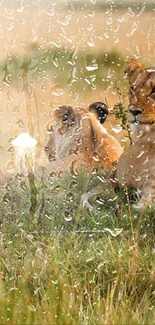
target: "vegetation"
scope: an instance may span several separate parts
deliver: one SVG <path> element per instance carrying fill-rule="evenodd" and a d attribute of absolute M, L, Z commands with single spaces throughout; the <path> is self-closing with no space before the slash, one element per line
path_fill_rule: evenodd
<path fill-rule="evenodd" d="M 122 10 L 131 9 L 135 12 L 142 10 L 151 11 L 155 9 L 155 5 L 154 1 L 151 0 L 146 2 L 147 1 L 135 1 L 131 0 L 113 1 L 95 1 L 91 0 L 93 1 L 86 1 L 74 2 L 66 4 L 63 8 L 69 10 L 92 10 L 92 9 L 101 11 L 110 10 L 114 12 L 119 12 Z"/>
<path fill-rule="evenodd" d="M 121 54 L 113 50 L 108 53 L 104 52 L 100 53 L 91 53 L 79 52 L 75 55 L 75 51 L 66 48 L 52 48 L 45 50 L 40 50 L 37 44 L 31 44 L 28 50 L 28 53 L 26 57 L 10 57 L 7 61 L 0 63 L 0 73 L 5 83 L 9 84 L 13 81 L 23 77 L 23 73 L 27 75 L 28 81 L 32 80 L 32 78 L 37 78 L 45 76 L 51 78 L 57 84 L 64 88 L 69 86 L 73 91 L 88 90 L 93 90 L 98 86 L 106 88 L 110 85 L 112 86 L 116 86 L 117 82 L 120 78 L 121 68 L 124 63 L 124 59 Z"/>
<path fill-rule="evenodd" d="M 155 229 L 155 215 L 154 210 L 137 211 L 134 207 L 135 196 L 132 189 L 115 191 L 112 185 L 111 174 L 96 170 L 89 176 L 81 170 L 78 175 L 66 174 L 58 178 L 54 177 L 41 179 L 39 174 L 31 175 L 23 181 L 18 176 L 14 183 L 0 189 L 0 201 L 1 205 L 0 218 L 0 324 L 27 324 L 79 325 L 83 324 L 128 325 L 155 324 L 155 290 L 154 286 L 155 272 L 155 249 L 154 245 Z M 26 75 L 27 79 L 34 78 L 47 74 L 63 87 L 70 85 L 73 90 L 99 86 L 106 87 L 110 84 L 114 87 L 119 79 L 120 68 L 124 63 L 124 59 L 116 52 L 98 54 L 74 53 L 67 49 L 52 49 L 44 51 L 33 45 L 25 58 L 9 58 L 7 62 L 1 63 L 1 74 L 4 82 L 9 84 L 13 81 Z M 90 202 L 94 208 L 92 212 L 87 211 L 81 204 L 81 195 L 97 186 L 99 190 L 98 195 L 90 198 Z M 120 96 L 120 102 L 114 107 L 115 117 L 120 119 L 123 129 L 128 130 L 127 122 L 123 102 Z"/>
<path fill-rule="evenodd" d="M 132 140 L 131 135 L 130 126 L 127 119 L 127 114 L 128 110 L 125 106 L 124 104 L 124 100 L 122 95 L 119 89 L 117 87 L 117 90 L 119 101 L 114 105 L 113 110 L 115 118 L 119 120 L 120 122 L 120 126 L 123 128 L 121 129 L 127 131 L 127 138 L 129 139 L 129 143 L 132 144 Z"/>
<path fill-rule="evenodd" d="M 39 176 L 32 175 L 26 181 L 16 180 L 17 184 L 10 185 L 0 191 L 1 208 L 0 215 L 1 224 L 0 239 L 0 324 L 111 324 L 154 324 L 155 316 L 155 293 L 154 289 L 155 263 L 154 237 L 155 233 L 155 216 L 154 211 L 149 210 L 141 212 L 134 210 L 129 201 L 129 194 L 123 191 L 117 195 L 112 186 L 106 186 L 110 175 L 101 173 L 99 169 L 90 176 L 81 171 L 78 175 L 65 175 L 61 177 L 41 180 Z M 98 185 L 101 193 L 96 197 L 91 198 L 91 203 L 95 209 L 90 213 L 82 205 L 80 201 L 81 195 Z"/>

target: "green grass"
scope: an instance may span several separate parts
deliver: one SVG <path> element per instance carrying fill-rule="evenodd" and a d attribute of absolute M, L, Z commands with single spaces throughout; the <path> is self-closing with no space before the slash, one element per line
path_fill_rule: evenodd
<path fill-rule="evenodd" d="M 42 180 L 39 175 L 33 175 L 28 179 L 20 182 L 17 178 L 15 183 L 0 190 L 0 281 L 0 324 L 44 324 L 77 325 L 86 324 L 128 325 L 155 324 L 155 249 L 154 245 L 155 229 L 155 214 L 153 210 L 148 210 L 141 212 L 134 210 L 129 201 L 128 194 L 123 191 L 116 193 L 113 188 L 109 186 L 109 174 L 102 175 L 101 171 L 94 171 L 90 177 L 82 171 L 77 175 L 66 174 L 62 177 Z M 47 73 L 58 84 L 64 89 L 69 86 L 72 91 L 95 89 L 96 86 L 105 88 L 111 85 L 111 78 L 106 77 L 112 74 L 113 86 L 118 82 L 124 61 L 120 54 L 116 52 L 94 54 L 82 53 L 75 54 L 67 49 L 48 49 L 42 52 L 33 44 L 27 57 L 22 58 L 14 57 L 0 64 L 1 77 L 5 83 L 9 84 L 26 74 L 27 82 L 34 78 L 34 80 Z M 98 197 L 91 197 L 90 202 L 95 209 L 91 213 L 82 206 L 80 199 L 82 194 L 96 187 L 100 187 Z M 128 130 L 124 112 L 124 107 L 120 97 L 120 103 L 114 106 L 116 117 L 121 120 L 122 127 Z M 91 72 L 89 66 L 99 67 Z"/>
<path fill-rule="evenodd" d="M 0 63 L 0 75 L 2 80 L 7 84 L 9 84 L 16 80 L 22 78 L 26 74 L 27 78 L 27 82 L 45 76 L 50 78 L 58 85 L 64 89 L 70 87 L 72 92 L 87 90 L 85 91 L 96 89 L 97 86 L 106 88 L 110 85 L 115 86 L 120 79 L 120 75 L 122 74 L 122 68 L 124 64 L 124 57 L 118 52 L 114 50 L 108 53 L 104 52 L 98 53 L 78 52 L 76 55 L 74 51 L 67 48 L 52 48 L 45 50 L 40 50 L 37 44 L 31 44 L 29 48 L 27 57 L 11 57 L 6 61 Z"/>
<path fill-rule="evenodd" d="M 148 2 L 142 1 L 133 1 L 128 0 L 118 1 L 104 1 L 100 0 L 102 1 L 87 1 L 73 2 L 67 5 L 61 6 L 61 8 L 68 10 L 96 10 L 103 11 L 110 10 L 114 12 L 122 11 L 126 10 L 130 8 L 135 12 L 142 10 L 142 9 L 146 11 L 151 11 L 155 9 L 155 5 L 154 1 L 146 1 Z"/>
<path fill-rule="evenodd" d="M 0 190 L 0 196 L 1 203 L 0 218 L 1 225 L 0 234 L 0 324 L 98 324 L 120 325 L 129 324 L 135 325 L 148 324 L 155 324 L 155 250 L 154 246 L 155 228 L 155 215 L 153 210 L 148 210 L 140 213 L 133 209 L 124 192 L 117 194 L 113 189 L 107 186 L 108 174 L 102 175 L 100 171 L 93 173 L 90 177 L 81 171 L 78 175 L 72 175 L 66 174 L 62 177 L 41 180 L 39 175 Z M 95 210 L 91 213 L 81 206 L 80 200 L 81 194 L 99 185 L 100 194 L 90 200 Z"/>

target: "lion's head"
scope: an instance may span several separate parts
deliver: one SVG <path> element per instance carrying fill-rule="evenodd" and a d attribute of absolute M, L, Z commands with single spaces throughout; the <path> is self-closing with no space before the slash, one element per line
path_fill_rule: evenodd
<path fill-rule="evenodd" d="M 130 123 L 133 134 L 133 143 L 121 156 L 118 162 L 116 174 L 119 184 L 123 185 L 130 186 L 136 189 L 139 197 L 139 201 L 137 207 L 143 208 L 145 206 L 155 205 L 155 189 L 154 185 L 155 181 L 155 167 L 154 163 L 155 151 L 155 68 L 150 68 L 144 69 L 138 61 L 132 59 L 127 61 L 125 68 L 125 72 L 128 77 L 130 86 L 129 93 L 129 105 L 128 120 Z"/>
<path fill-rule="evenodd" d="M 77 159 L 85 162 L 87 166 L 93 167 L 107 165 L 112 165 L 119 157 L 122 152 L 122 148 L 118 141 L 108 134 L 106 130 L 102 125 L 106 119 L 108 112 L 108 108 L 105 103 L 99 102 L 95 102 L 86 109 L 82 108 L 74 108 L 71 106 L 64 105 L 55 109 L 53 121 L 51 127 L 51 132 L 48 143 L 45 148 L 46 153 L 50 161 L 56 161 L 61 160 L 72 155 L 76 155 Z"/>
<path fill-rule="evenodd" d="M 151 126 L 155 121 L 155 68 L 148 68 L 144 69 L 140 63 L 133 59 L 127 61 L 125 68 L 125 72 L 128 78 L 130 86 L 129 91 L 129 107 L 128 120 L 131 124 L 135 124 L 140 130 L 140 126 L 147 125 Z"/>

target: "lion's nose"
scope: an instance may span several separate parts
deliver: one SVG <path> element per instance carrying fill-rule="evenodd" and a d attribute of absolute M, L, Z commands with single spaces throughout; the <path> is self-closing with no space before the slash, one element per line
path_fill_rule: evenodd
<path fill-rule="evenodd" d="M 134 109 L 129 109 L 130 113 L 131 113 L 135 116 L 136 116 L 142 113 L 144 111 L 142 109 L 138 109 L 132 110 Z"/>

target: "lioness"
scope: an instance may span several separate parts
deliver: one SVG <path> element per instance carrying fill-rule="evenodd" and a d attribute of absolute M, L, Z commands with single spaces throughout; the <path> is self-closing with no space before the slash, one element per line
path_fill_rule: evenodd
<path fill-rule="evenodd" d="M 73 168 L 75 172 L 80 166 L 84 166 L 89 171 L 98 166 L 103 167 L 112 167 L 114 162 L 117 162 L 122 152 L 122 148 L 119 142 L 115 138 L 108 134 L 103 125 L 108 113 L 108 108 L 103 102 L 96 102 L 91 104 L 88 109 L 78 108 L 75 109 L 71 106 L 62 106 L 54 110 L 54 119 L 51 128 L 51 134 L 45 150 L 50 162 L 46 167 L 47 171 L 52 172 L 62 172 L 68 169 Z"/>
<path fill-rule="evenodd" d="M 45 166 L 41 166 L 34 171 L 39 172 L 40 175 L 59 174 L 68 170 L 72 170 L 75 172 L 82 166 L 89 171 L 96 167 L 113 167 L 113 163 L 117 162 L 123 150 L 119 142 L 113 137 L 107 133 L 106 129 L 102 126 L 108 114 L 108 108 L 103 102 L 95 102 L 86 109 L 79 108 L 75 109 L 71 106 L 62 106 L 54 110 L 54 117 L 50 132 L 49 140 L 45 148 L 49 161 Z M 9 174 L 0 176 L 0 187 L 14 181 L 16 174 Z"/>
<path fill-rule="evenodd" d="M 139 197 L 137 205 L 138 208 L 142 208 L 146 206 L 151 206 L 155 204 L 155 68 L 150 68 L 144 69 L 140 63 L 133 59 L 127 61 L 125 68 L 125 74 L 126 72 L 130 84 L 129 95 L 128 120 L 131 126 L 133 143 L 121 156 L 117 165 L 117 170 L 116 175 L 119 184 L 130 186 L 136 189 Z"/>

